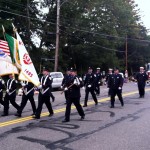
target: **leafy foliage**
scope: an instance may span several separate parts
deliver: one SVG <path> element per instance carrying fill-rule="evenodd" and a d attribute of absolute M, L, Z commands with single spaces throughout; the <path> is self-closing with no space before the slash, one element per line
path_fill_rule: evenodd
<path fill-rule="evenodd" d="M 137 6 L 133 0 L 75 0 L 69 1 L 65 0 L 61 1 L 60 14 L 60 38 L 59 61 L 59 70 L 64 71 L 69 66 L 76 67 L 80 73 L 85 72 L 88 66 L 97 67 L 101 67 L 103 71 L 111 67 L 119 66 L 122 70 L 125 70 L 125 48 L 126 36 L 128 39 L 128 68 L 130 72 L 137 71 L 138 67 L 150 61 L 149 40 L 146 29 L 140 21 L 139 10 Z M 8 0 L 0 0 L 0 7 L 1 11 L 0 18 L 0 24 L 4 25 L 8 33 L 13 34 L 11 24 L 12 21 L 16 26 L 26 44 L 30 41 L 30 54 L 38 70 L 40 65 L 49 66 L 53 71 L 54 61 L 41 61 L 41 58 L 54 58 L 55 53 L 56 23 L 56 0 L 44 0 L 40 1 L 32 0 L 29 1 L 30 21 L 30 39 L 28 37 L 28 24 L 29 18 L 25 17 L 27 14 L 27 1 L 21 0 L 15 0 L 12 2 Z M 35 42 L 37 38 L 39 42 Z M 3 37 L 1 33 L 1 38 Z"/>

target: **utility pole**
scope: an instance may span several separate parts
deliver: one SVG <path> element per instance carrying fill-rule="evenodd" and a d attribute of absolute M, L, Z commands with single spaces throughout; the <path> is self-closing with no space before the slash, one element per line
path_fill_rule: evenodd
<path fill-rule="evenodd" d="M 60 24 L 60 0 L 57 0 L 57 17 L 56 30 L 56 43 L 55 56 L 55 62 L 54 71 L 56 72 L 58 69 L 58 64 L 59 50 L 59 38 L 60 32 L 59 28 Z"/>
<path fill-rule="evenodd" d="M 30 21 L 29 8 L 29 0 L 27 0 L 27 14 L 28 24 L 28 28 L 27 26 L 28 30 L 28 36 L 27 34 L 28 40 L 28 50 L 27 48 L 29 54 L 30 48 Z"/>
<path fill-rule="evenodd" d="M 126 34 L 126 42 L 125 55 L 125 62 L 126 70 L 128 70 L 128 43 L 127 39 L 128 41 L 127 36 Z"/>

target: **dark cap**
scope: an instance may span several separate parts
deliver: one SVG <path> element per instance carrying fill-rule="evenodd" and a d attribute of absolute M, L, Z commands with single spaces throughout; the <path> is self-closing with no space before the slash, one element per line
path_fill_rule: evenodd
<path fill-rule="evenodd" d="M 70 68 L 68 67 L 67 66 L 66 71 L 70 71 Z"/>
<path fill-rule="evenodd" d="M 93 69 L 92 67 L 88 67 L 88 70 Z"/>
<path fill-rule="evenodd" d="M 71 67 L 70 70 L 70 72 L 75 72 L 77 70 L 75 68 Z"/>
<path fill-rule="evenodd" d="M 43 67 L 43 71 L 49 71 L 49 69 L 47 67 Z"/>
<path fill-rule="evenodd" d="M 114 69 L 115 72 L 115 70 L 119 70 L 118 66 L 117 68 L 116 66 Z"/>

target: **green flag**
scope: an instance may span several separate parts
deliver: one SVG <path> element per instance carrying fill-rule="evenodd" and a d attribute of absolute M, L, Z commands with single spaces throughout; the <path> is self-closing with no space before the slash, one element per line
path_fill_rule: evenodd
<path fill-rule="evenodd" d="M 19 56 L 18 45 L 18 41 L 16 39 L 9 35 L 5 33 L 6 40 L 7 40 L 10 51 L 10 54 L 13 64 L 15 64 L 17 68 L 21 70 L 21 66 Z"/>

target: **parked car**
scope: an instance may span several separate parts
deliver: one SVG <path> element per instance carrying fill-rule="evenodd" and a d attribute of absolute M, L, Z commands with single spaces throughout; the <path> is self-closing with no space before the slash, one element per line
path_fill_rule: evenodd
<path fill-rule="evenodd" d="M 50 74 L 53 79 L 52 86 L 52 88 L 56 89 L 57 87 L 57 89 L 60 88 L 64 77 L 62 73 L 63 72 L 51 72 Z"/>

